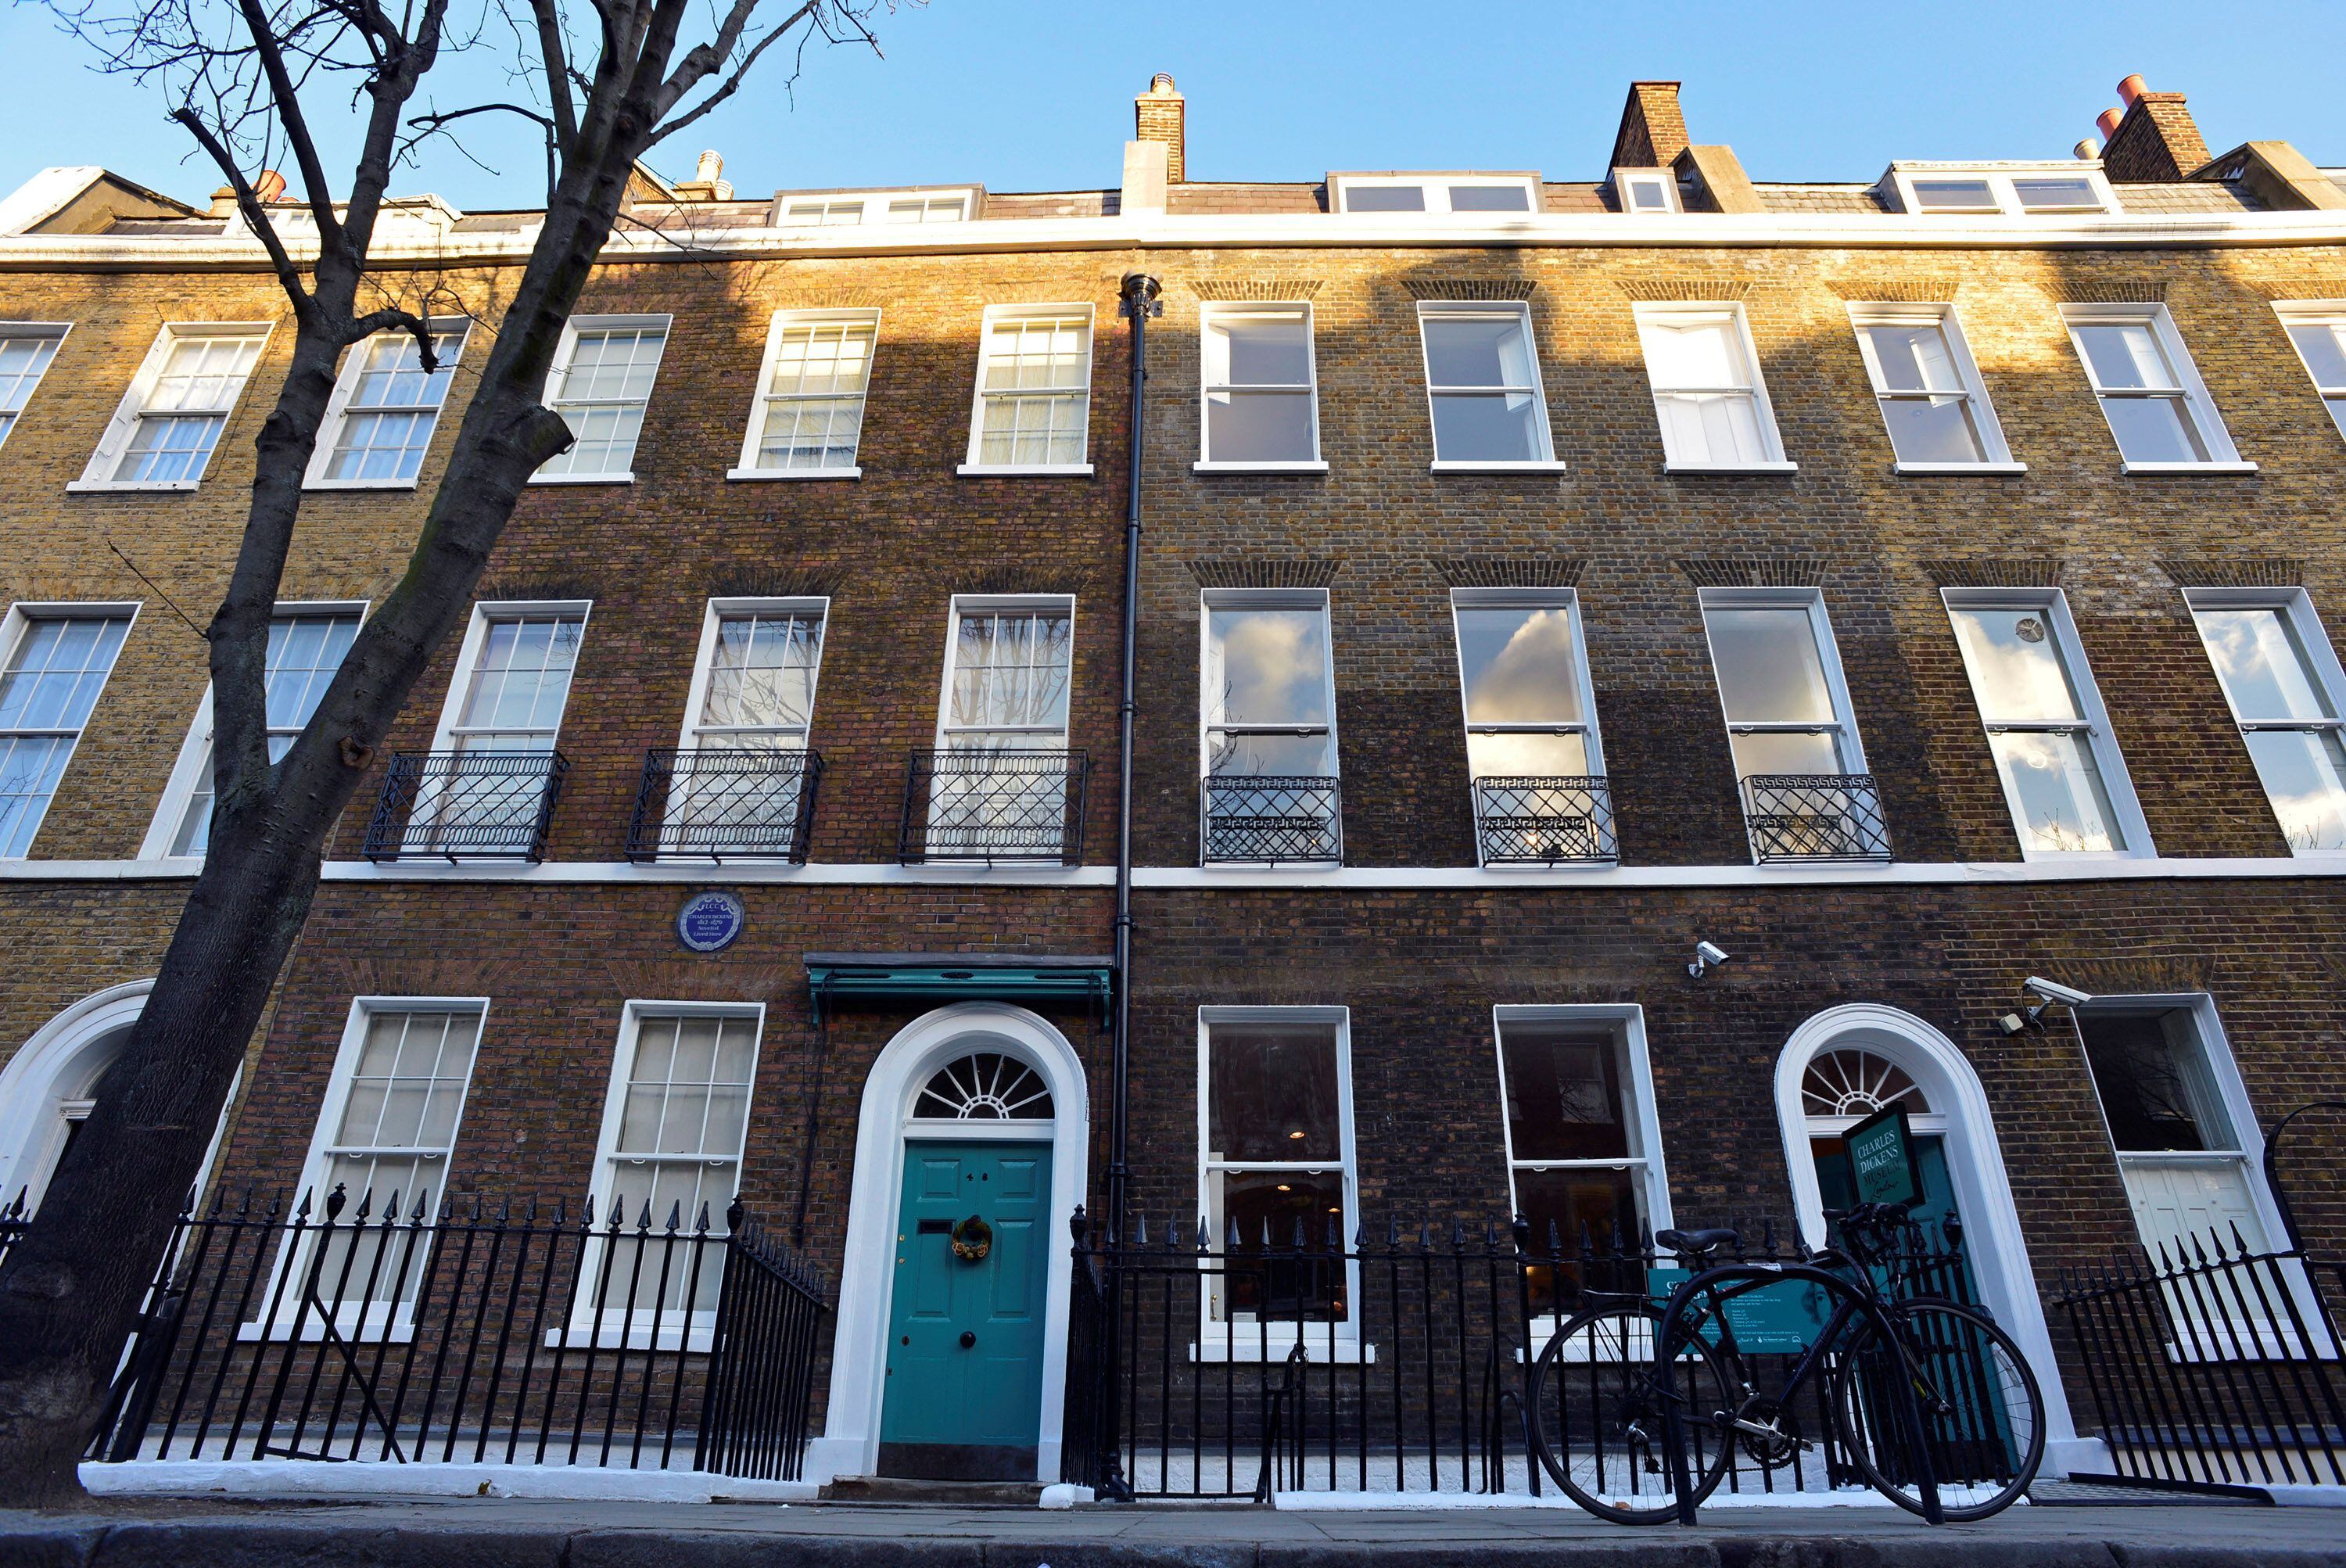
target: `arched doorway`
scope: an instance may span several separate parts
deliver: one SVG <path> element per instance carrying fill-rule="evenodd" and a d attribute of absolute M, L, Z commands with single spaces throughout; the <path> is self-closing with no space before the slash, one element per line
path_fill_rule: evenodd
<path fill-rule="evenodd" d="M 114 986 L 75 1003 L 36 1031 L 0 1070 L 0 1207 L 14 1204 L 21 1196 L 28 1212 L 37 1208 L 59 1161 L 90 1110 L 98 1081 L 118 1054 L 153 986 L 150 979 Z"/>
<path fill-rule="evenodd" d="M 825 1435 L 811 1459 L 811 1472 L 1052 1481 L 1058 1474 L 1070 1263 L 1066 1220 L 1083 1199 L 1088 1105 L 1081 1062 L 1062 1034 L 1036 1013 L 1004 1003 L 969 1003 L 939 1009 L 906 1026 L 879 1054 L 866 1080 L 859 1125 Z"/>
<path fill-rule="evenodd" d="M 1926 1217 L 1952 1207 L 1964 1222 L 1964 1250 L 1977 1298 L 2022 1347 L 2036 1372 L 2047 1401 L 2047 1470 L 2055 1475 L 2104 1463 L 2099 1441 L 2076 1438 L 1985 1094 L 1966 1058 L 1944 1034 L 1920 1017 L 1886 1006 L 1862 1003 L 1828 1009 L 1796 1028 L 1779 1059 L 1774 1086 L 1798 1223 L 1810 1246 L 1823 1245 L 1829 1187 L 1836 1183 L 1840 1135 L 1865 1115 L 1892 1104 L 1907 1106 L 1912 1129 L 1925 1145 Z"/>

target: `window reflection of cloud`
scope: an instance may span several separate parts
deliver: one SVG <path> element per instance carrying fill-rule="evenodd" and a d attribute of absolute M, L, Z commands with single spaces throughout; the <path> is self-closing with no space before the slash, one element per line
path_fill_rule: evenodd
<path fill-rule="evenodd" d="M 1529 611 L 1481 669 L 1471 674 L 1466 701 L 1471 723 L 1550 722 L 1577 718 L 1577 694 L 1572 679 L 1574 652 L 1569 613 L 1560 607 Z M 1496 616 L 1477 615 L 1466 622 L 1470 636 L 1480 626 L 1495 631 Z M 1488 630 L 1473 640 L 1487 647 Z"/>
<path fill-rule="evenodd" d="M 1969 656 L 1988 721 L 2066 720 L 2081 718 L 2054 642 L 2049 614 L 2040 609 L 2025 612 L 1991 612 L 1965 616 L 1958 624 L 1965 651 Z M 2021 642 L 2015 628 L 2018 621 L 2032 616 L 2045 626 L 2045 641 L 2034 644 Z"/>
<path fill-rule="evenodd" d="M 1218 617 L 1221 649 L 1220 690 L 1210 695 L 1221 704 L 1220 720 L 1230 722 L 1324 722 L 1324 662 L 1317 615 L 1307 611 L 1256 612 Z"/>

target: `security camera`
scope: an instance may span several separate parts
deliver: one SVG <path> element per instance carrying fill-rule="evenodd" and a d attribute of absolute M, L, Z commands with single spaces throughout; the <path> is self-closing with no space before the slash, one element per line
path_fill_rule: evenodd
<path fill-rule="evenodd" d="M 1729 961 L 1730 955 L 1713 942 L 1702 941 L 1697 943 L 1695 961 L 1687 966 L 1690 977 L 1700 978 L 1709 966 L 1723 964 Z"/>
<path fill-rule="evenodd" d="M 2092 995 L 2036 976 L 2031 976 L 2024 981 L 2024 988 L 2049 1003 L 2060 1003 L 2073 1008 L 2092 1002 Z"/>

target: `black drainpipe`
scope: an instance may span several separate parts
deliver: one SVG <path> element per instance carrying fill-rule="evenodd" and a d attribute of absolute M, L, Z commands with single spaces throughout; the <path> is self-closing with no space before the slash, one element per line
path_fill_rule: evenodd
<path fill-rule="evenodd" d="M 1130 321 L 1131 347 L 1127 515 L 1126 529 L 1119 717 L 1118 813 L 1114 940 L 1115 981 L 1110 1158 L 1108 1176 L 1111 1237 L 1120 1237 L 1126 1231 L 1128 1120 L 1128 1082 L 1132 961 L 1133 774 L 1137 701 L 1136 649 L 1138 610 L 1146 388 L 1146 321 L 1162 312 L 1159 284 L 1155 278 L 1136 270 L 1122 279 L 1120 312 Z"/>

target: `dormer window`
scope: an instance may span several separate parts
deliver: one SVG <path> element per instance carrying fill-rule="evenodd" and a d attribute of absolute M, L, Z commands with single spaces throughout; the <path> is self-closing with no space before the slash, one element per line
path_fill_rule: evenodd
<path fill-rule="evenodd" d="M 2120 209 L 2099 165 L 2073 161 L 1964 166 L 1894 163 L 1887 181 L 1903 212 L 1924 216 L 2043 216 L 2116 214 Z"/>
<path fill-rule="evenodd" d="M 1616 168 L 1611 175 L 1617 209 L 1625 214 L 1640 215 L 1676 213 L 1682 211 L 1675 178 L 1669 169 Z"/>
<path fill-rule="evenodd" d="M 1331 174 L 1329 178 L 1331 208 L 1338 213 L 1530 214 L 1540 210 L 1537 176 L 1534 174 Z"/>
<path fill-rule="evenodd" d="M 962 221 L 971 218 L 977 194 L 972 187 L 922 189 L 782 193 L 776 199 L 773 221 L 778 228 L 800 228 L 918 224 Z"/>

